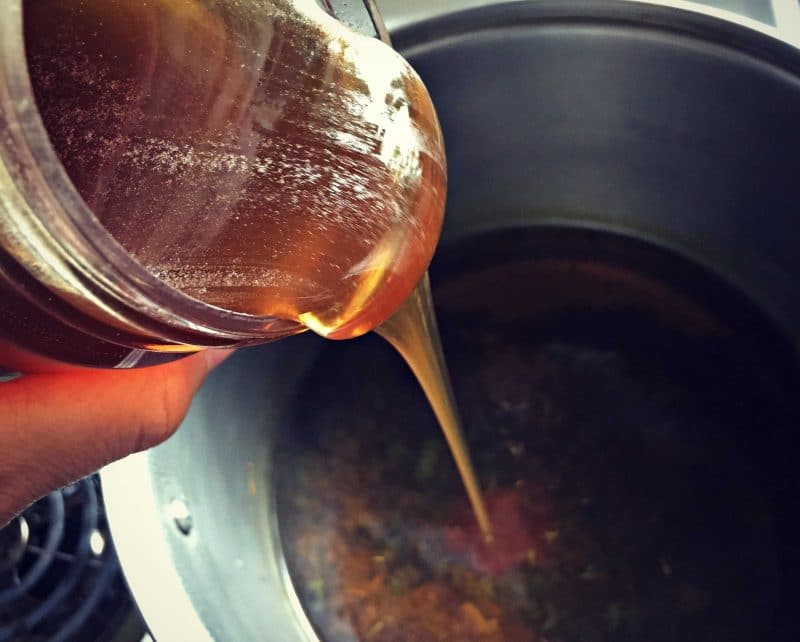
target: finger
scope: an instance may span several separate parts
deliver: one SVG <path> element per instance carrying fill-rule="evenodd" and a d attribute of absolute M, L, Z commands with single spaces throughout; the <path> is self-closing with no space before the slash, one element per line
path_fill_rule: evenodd
<path fill-rule="evenodd" d="M 227 356 L 227 351 L 207 351 L 166 365 L 127 371 L 80 369 L 54 374 L 27 375 L 13 381 L 0 384 L 0 521 L 42 495 L 86 475 L 123 456 L 156 445 L 172 434 L 185 415 L 193 395 L 211 369 Z"/>

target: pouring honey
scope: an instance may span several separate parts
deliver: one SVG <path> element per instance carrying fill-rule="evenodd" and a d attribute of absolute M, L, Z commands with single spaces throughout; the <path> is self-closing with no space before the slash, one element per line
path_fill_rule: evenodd
<path fill-rule="evenodd" d="M 378 41 L 355 35 L 308 0 L 257 2 L 206 0 L 129 2 L 125 0 L 30 0 L 24 3 L 25 36 L 31 80 L 38 107 L 52 144 L 79 194 L 115 240 L 160 280 L 202 302 L 234 313 L 295 322 L 298 332 L 308 329 L 331 339 L 353 338 L 375 329 L 400 352 L 420 382 L 443 429 L 485 539 L 492 537 L 489 522 L 461 429 L 440 344 L 426 273 L 441 230 L 446 192 L 446 165 L 443 141 L 436 114 L 422 81 L 401 57 Z"/>

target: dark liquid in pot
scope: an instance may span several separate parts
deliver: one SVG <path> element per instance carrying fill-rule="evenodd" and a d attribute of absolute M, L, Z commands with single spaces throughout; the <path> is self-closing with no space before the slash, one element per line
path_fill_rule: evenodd
<path fill-rule="evenodd" d="M 478 474 L 486 484 L 486 504 L 498 545 L 485 547 L 461 491 L 458 476 L 438 438 L 437 425 L 411 379 L 379 341 L 365 339 L 347 353 L 347 368 L 370 373 L 369 377 L 344 377 L 339 346 L 326 346 L 306 384 L 319 398 L 313 408 L 299 401 L 296 414 L 287 419 L 277 478 L 280 534 L 292 579 L 311 621 L 322 640 L 435 641 L 651 642 L 793 640 L 780 615 L 782 600 L 791 601 L 793 582 L 787 556 L 798 513 L 783 496 L 795 465 L 779 451 L 791 442 L 796 419 L 790 381 L 781 364 L 769 361 L 755 326 L 728 327 L 726 312 L 708 309 L 720 299 L 710 292 L 695 298 L 619 264 L 540 258 L 458 277 L 437 289 L 444 338 Z M 665 262 L 661 274 L 680 273 L 679 263 Z"/>

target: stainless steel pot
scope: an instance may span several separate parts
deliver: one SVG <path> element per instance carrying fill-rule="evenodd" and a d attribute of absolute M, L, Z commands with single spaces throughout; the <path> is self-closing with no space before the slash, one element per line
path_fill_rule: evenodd
<path fill-rule="evenodd" d="M 381 4 L 396 46 L 409 57 L 426 81 L 438 107 L 448 146 L 451 194 L 442 244 L 453 247 L 497 230 L 561 226 L 608 230 L 670 248 L 717 273 L 764 310 L 795 343 L 800 339 L 800 230 L 796 223 L 800 198 L 797 163 L 800 153 L 800 38 L 800 6 L 793 1 L 728 0 L 705 4 L 621 2 L 415 2 L 387 0 Z M 165 445 L 112 466 L 102 476 L 114 538 L 130 586 L 158 642 L 217 640 L 309 640 L 316 639 L 290 586 L 278 543 L 271 480 L 274 436 L 298 383 L 321 344 L 311 335 L 240 353 L 213 376 L 198 396 L 180 432 Z"/>

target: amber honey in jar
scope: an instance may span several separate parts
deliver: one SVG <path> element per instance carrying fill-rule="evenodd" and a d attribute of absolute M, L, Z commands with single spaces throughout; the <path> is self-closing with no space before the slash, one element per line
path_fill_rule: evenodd
<path fill-rule="evenodd" d="M 0 333 L 6 343 L 66 362 L 112 367 L 148 364 L 206 347 L 244 345 L 280 338 L 309 328 L 332 339 L 363 335 L 389 317 L 419 282 L 434 252 L 440 231 L 445 193 L 445 161 L 441 134 L 433 107 L 421 81 L 402 58 L 380 42 L 352 33 L 308 0 L 243 3 L 220 0 L 128 2 L 121 0 L 12 0 L 0 10 L 0 258 Z"/>

